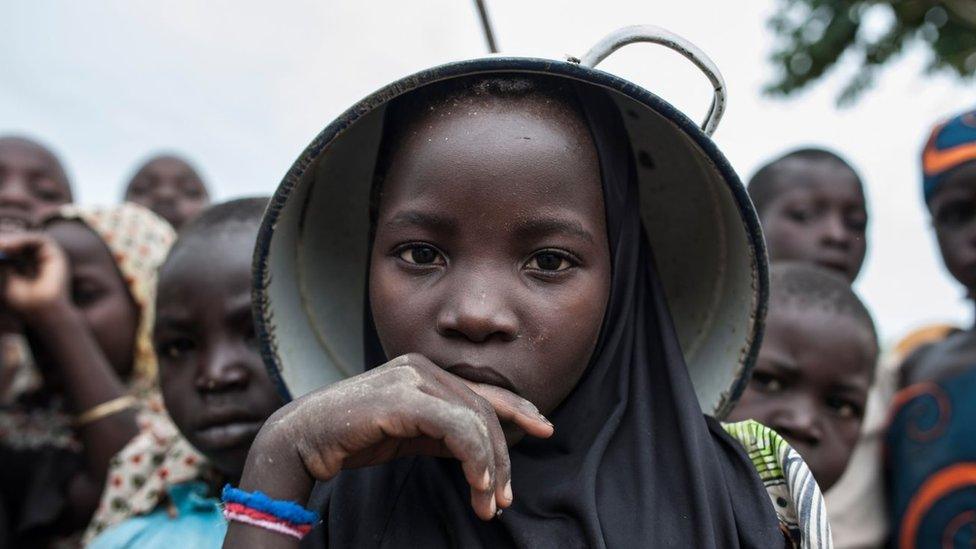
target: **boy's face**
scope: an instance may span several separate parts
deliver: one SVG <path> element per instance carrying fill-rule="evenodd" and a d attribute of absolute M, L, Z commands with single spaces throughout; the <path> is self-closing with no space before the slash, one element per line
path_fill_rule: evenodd
<path fill-rule="evenodd" d="M 35 226 L 45 217 L 53 213 L 58 207 L 71 201 L 71 191 L 62 169 L 53 155 L 39 146 L 28 141 L 17 138 L 0 138 L 0 231 L 15 230 L 23 230 Z"/>
<path fill-rule="evenodd" d="M 506 388 L 533 402 L 544 414 L 553 410 L 571 391 L 587 366 L 598 337 L 610 288 L 610 262 L 598 158 L 585 124 L 561 107 L 530 99 L 519 104 L 485 99 L 475 105 L 431 110 L 395 152 L 383 189 L 371 259 L 369 293 L 376 330 L 388 358 L 416 351 L 459 377 Z"/>
<path fill-rule="evenodd" d="M 239 230 L 223 227 L 214 236 L 195 236 L 173 255 L 161 269 L 153 340 L 160 366 L 159 379 L 167 410 L 182 433 L 190 443 L 208 457 L 218 470 L 232 479 L 241 475 L 248 450 L 262 424 L 282 403 L 264 367 L 255 338 L 250 299 L 250 262 L 257 227 L 242 223 Z"/>
<path fill-rule="evenodd" d="M 796 159 L 787 161 L 781 171 L 780 193 L 759 213 L 771 261 L 793 260 L 816 264 L 835 271 L 852 281 L 857 277 L 865 257 L 866 249 L 865 231 L 867 222 L 865 201 L 858 178 L 851 170 L 834 162 L 816 162 Z"/>
<path fill-rule="evenodd" d="M 144 206 L 165 219 L 174 227 L 178 229 L 201 212 L 209 204 L 209 197 L 206 188 L 193 168 L 178 158 L 162 157 L 148 162 L 134 177 L 127 187 L 125 199 Z"/>
<path fill-rule="evenodd" d="M 778 307 L 774 304 L 768 317 L 764 339 L 750 383 L 729 418 L 733 421 L 753 419 L 773 429 L 785 438 L 800 454 L 810 467 L 821 489 L 828 490 L 841 476 L 858 439 L 877 352 L 868 329 L 850 317 L 816 307 L 805 308 L 789 305 Z"/>
<path fill-rule="evenodd" d="M 958 168 L 950 174 L 931 198 L 928 204 L 943 260 L 950 273 L 972 294 L 976 291 L 976 166 L 975 161 Z"/>
<path fill-rule="evenodd" d="M 70 220 L 58 220 L 47 226 L 44 231 L 55 240 L 66 254 L 70 265 L 70 288 L 72 301 L 85 320 L 94 337 L 114 370 L 121 376 L 126 376 L 132 371 L 136 337 L 140 319 L 140 311 L 113 258 L 110 250 L 101 238 L 82 222 Z"/>

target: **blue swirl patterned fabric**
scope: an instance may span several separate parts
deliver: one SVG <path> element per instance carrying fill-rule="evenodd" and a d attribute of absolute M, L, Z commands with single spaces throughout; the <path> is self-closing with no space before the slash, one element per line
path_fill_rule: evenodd
<path fill-rule="evenodd" d="M 923 382 L 905 388 L 895 396 L 887 439 L 887 454 L 886 471 L 892 529 L 892 546 L 902 549 L 915 548 L 970 548 L 976 546 L 976 367 L 934 382 Z"/>

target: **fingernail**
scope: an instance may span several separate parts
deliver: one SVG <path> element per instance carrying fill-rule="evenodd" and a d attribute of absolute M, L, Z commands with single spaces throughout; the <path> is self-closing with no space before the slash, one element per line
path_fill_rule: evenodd
<path fill-rule="evenodd" d="M 513 499 L 512 487 L 511 486 L 511 482 L 510 480 L 506 482 L 503 491 L 503 496 L 507 502 L 511 503 Z"/>
<path fill-rule="evenodd" d="M 541 420 L 545 423 L 551 427 L 554 427 L 553 423 L 541 413 L 537 414 Z"/>
<path fill-rule="evenodd" d="M 491 484 L 491 479 L 489 471 L 486 469 L 483 476 L 481 488 L 482 491 L 488 490 Z"/>

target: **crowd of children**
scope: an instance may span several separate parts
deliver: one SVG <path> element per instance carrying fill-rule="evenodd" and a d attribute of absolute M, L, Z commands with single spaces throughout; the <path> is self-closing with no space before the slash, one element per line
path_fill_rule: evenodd
<path fill-rule="evenodd" d="M 607 96 L 540 77 L 464 79 L 430 87 L 424 95 L 390 102 L 371 188 L 363 373 L 288 402 L 267 369 L 252 314 L 252 256 L 269 198 L 247 198 L 211 205 L 207 187 L 189 161 L 170 155 L 154 156 L 137 168 L 118 205 L 74 206 L 71 181 L 56 154 L 30 138 L 0 138 L 0 547 L 218 547 L 267 547 L 310 546 L 592 546 L 780 547 L 830 545 L 825 508 L 837 547 L 960 547 L 976 539 L 976 340 L 972 329 L 930 329 L 900 347 L 880 342 L 870 312 L 851 287 L 865 260 L 869 216 L 861 176 L 842 156 L 818 147 L 786 152 L 756 171 L 747 187 L 763 230 L 770 263 L 770 294 L 762 343 L 741 397 L 723 424 L 701 415 L 639 217 L 635 161 L 627 154 L 625 120 Z M 976 296 L 976 114 L 973 110 L 936 125 L 922 152 L 922 192 L 946 267 L 971 297 Z M 765 451 L 787 458 L 776 466 Z"/>

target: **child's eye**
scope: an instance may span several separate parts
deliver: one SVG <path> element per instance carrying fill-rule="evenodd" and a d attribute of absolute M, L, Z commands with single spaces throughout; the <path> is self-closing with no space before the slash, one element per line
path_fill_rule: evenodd
<path fill-rule="evenodd" d="M 777 392 L 783 390 L 783 383 L 774 376 L 763 372 L 755 372 L 752 378 L 752 382 L 756 385 L 758 389 L 764 392 Z"/>
<path fill-rule="evenodd" d="M 193 340 L 183 337 L 167 340 L 158 345 L 157 351 L 160 356 L 169 359 L 178 359 L 193 350 L 195 346 Z"/>
<path fill-rule="evenodd" d="M 811 210 L 804 208 L 791 208 L 786 210 L 787 217 L 796 222 L 803 223 L 809 222 L 813 219 L 814 215 Z"/>
<path fill-rule="evenodd" d="M 846 399 L 833 397 L 827 399 L 827 405 L 839 416 L 843 418 L 860 418 L 862 414 L 860 407 Z"/>
<path fill-rule="evenodd" d="M 976 217 L 976 202 L 969 200 L 956 200 L 944 204 L 935 214 L 935 221 L 938 225 L 949 228 L 956 228 L 967 224 Z"/>
<path fill-rule="evenodd" d="M 45 176 L 39 176 L 31 181 L 33 194 L 42 200 L 48 202 L 52 202 L 60 200 L 64 198 L 62 189 L 56 182 Z"/>
<path fill-rule="evenodd" d="M 525 265 L 525 268 L 545 272 L 557 272 L 564 271 L 577 265 L 569 256 L 564 253 L 550 250 L 545 250 L 535 254 Z"/>
<path fill-rule="evenodd" d="M 435 248 L 429 245 L 421 244 L 411 244 L 401 247 L 397 252 L 397 256 L 402 260 L 410 264 L 426 266 L 433 265 L 444 265 L 446 262 L 442 254 Z"/>
<path fill-rule="evenodd" d="M 104 292 L 101 286 L 91 280 L 83 279 L 76 279 L 72 281 L 72 300 L 75 305 L 82 308 L 89 306 L 98 301 Z"/>
<path fill-rule="evenodd" d="M 853 216 L 845 220 L 845 223 L 848 229 L 858 232 L 865 232 L 867 223 L 865 218 L 860 216 Z"/>

